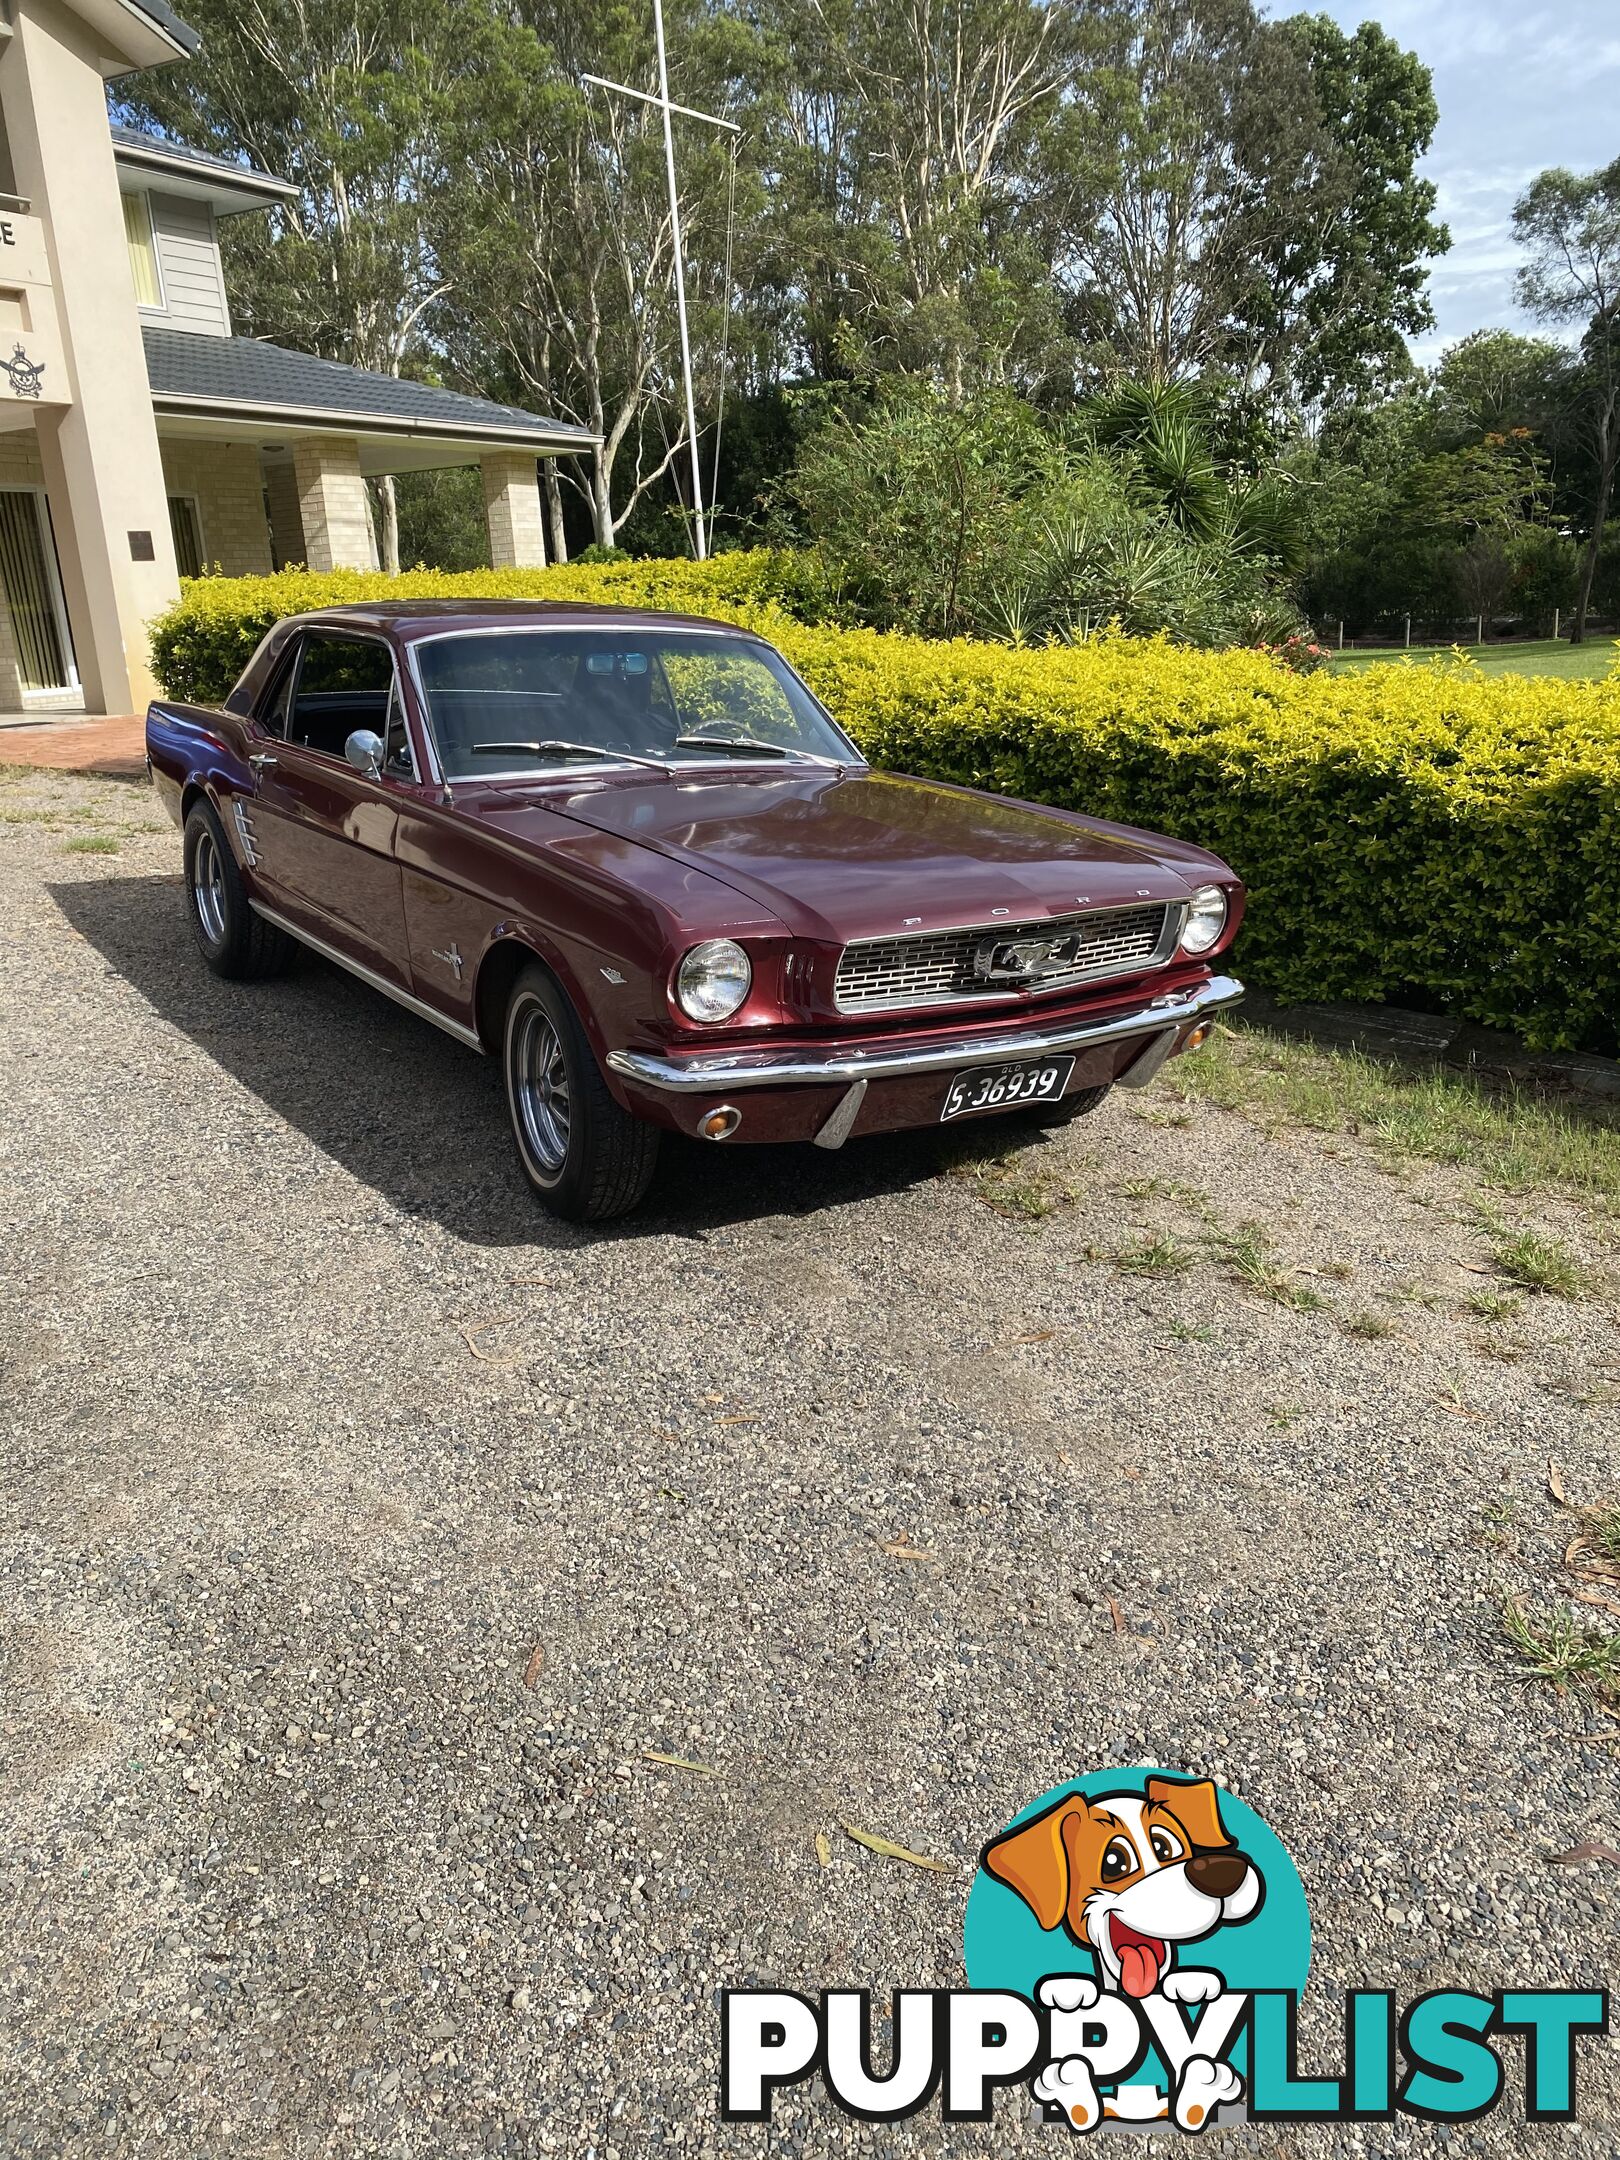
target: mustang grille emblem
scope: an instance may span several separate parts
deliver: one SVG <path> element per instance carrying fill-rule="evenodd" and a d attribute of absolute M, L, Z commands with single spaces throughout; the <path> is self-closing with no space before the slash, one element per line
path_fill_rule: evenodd
<path fill-rule="evenodd" d="M 996 983 L 1029 984 L 1072 969 L 1082 957 L 1082 939 L 1076 932 L 1054 937 L 1037 936 L 1019 939 L 985 938 L 975 950 L 974 973 L 976 980 Z"/>

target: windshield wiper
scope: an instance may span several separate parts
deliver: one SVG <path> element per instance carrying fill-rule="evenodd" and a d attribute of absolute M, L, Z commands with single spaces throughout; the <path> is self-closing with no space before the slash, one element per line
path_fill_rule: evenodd
<path fill-rule="evenodd" d="M 778 758 L 811 762 L 821 765 L 838 766 L 840 762 L 797 748 L 789 747 L 745 736 L 722 738 L 704 734 L 677 736 L 672 748 L 705 748 L 748 751 Z"/>
<path fill-rule="evenodd" d="M 648 767 L 669 774 L 670 768 L 664 760 L 627 751 L 557 739 L 536 741 L 506 741 L 482 742 L 470 746 L 469 755 L 527 754 L 538 755 L 555 754 L 585 756 L 599 762 L 626 763 Z"/>

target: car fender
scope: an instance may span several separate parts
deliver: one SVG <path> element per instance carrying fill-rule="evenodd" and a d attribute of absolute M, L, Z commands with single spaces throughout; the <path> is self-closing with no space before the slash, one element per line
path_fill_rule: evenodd
<path fill-rule="evenodd" d="M 559 940 L 530 918 L 513 916 L 497 921 L 475 963 L 471 992 L 477 1030 L 491 1054 L 499 1051 L 505 1002 L 515 976 L 531 959 L 539 962 L 554 976 L 567 995 L 606 1074 L 607 1052 L 613 1047 L 582 979 L 582 966 Z"/>
<path fill-rule="evenodd" d="M 499 1043 L 498 1014 L 515 968 L 513 949 L 529 952 L 551 971 L 567 994 L 606 1073 L 608 1053 L 634 1044 L 661 1046 L 686 1030 L 669 1002 L 669 973 L 682 950 L 712 935 L 736 935 L 785 945 L 787 933 L 780 921 L 747 904 L 724 882 L 634 842 L 558 816 L 544 805 L 520 804 L 509 822 L 447 832 L 443 804 L 422 803 L 402 849 L 407 881 L 422 876 L 458 891 L 463 904 L 446 926 L 459 932 L 472 965 L 461 1011 L 491 1050 Z M 753 1023 L 779 1022 L 775 965 L 763 969 Z M 490 904 L 475 930 L 468 914 L 478 914 L 480 897 Z"/>
<path fill-rule="evenodd" d="M 218 815 L 239 868 L 246 868 L 244 845 L 226 806 L 233 797 L 253 795 L 253 778 L 241 741 L 231 739 L 237 731 L 213 709 L 156 701 L 148 709 L 145 734 L 147 760 L 154 786 L 176 823 L 182 826 L 198 793 L 204 796 Z"/>

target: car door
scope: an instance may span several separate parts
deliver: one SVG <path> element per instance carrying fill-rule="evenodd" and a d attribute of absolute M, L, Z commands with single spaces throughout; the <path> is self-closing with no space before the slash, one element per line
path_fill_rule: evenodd
<path fill-rule="evenodd" d="M 382 639 L 317 627 L 301 633 L 280 674 L 272 681 L 256 722 L 252 761 L 256 781 L 251 823 L 259 859 L 255 873 L 267 901 L 294 925 L 403 988 L 409 986 L 410 974 L 400 867 L 396 857 L 399 795 L 415 778 L 399 717 L 399 693 L 392 655 Z M 345 758 L 346 740 L 359 729 L 390 739 L 390 754 L 380 775 L 363 773 Z"/>

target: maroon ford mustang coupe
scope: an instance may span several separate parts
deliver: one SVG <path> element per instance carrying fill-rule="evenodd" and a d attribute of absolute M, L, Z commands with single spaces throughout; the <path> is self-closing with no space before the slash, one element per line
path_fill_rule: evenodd
<path fill-rule="evenodd" d="M 779 654 L 751 632 L 699 620 L 573 605 L 410 602 L 340 608 L 284 621 L 270 632 L 221 708 L 156 702 L 147 717 L 148 765 L 184 836 L 185 892 L 203 959 L 231 979 L 271 974 L 296 938 L 475 1049 L 501 1055 L 519 1163 L 546 1205 L 577 1221 L 622 1214 L 646 1191 L 662 1127 L 718 1142 L 801 1140 L 836 1149 L 852 1136 L 1013 1111 L 1050 1124 L 1095 1107 L 1112 1083 L 1143 1085 L 1169 1056 L 1196 1043 L 1242 986 L 1211 965 L 1237 932 L 1243 889 L 1227 865 L 1199 848 L 1063 811 L 873 770 Z"/>

